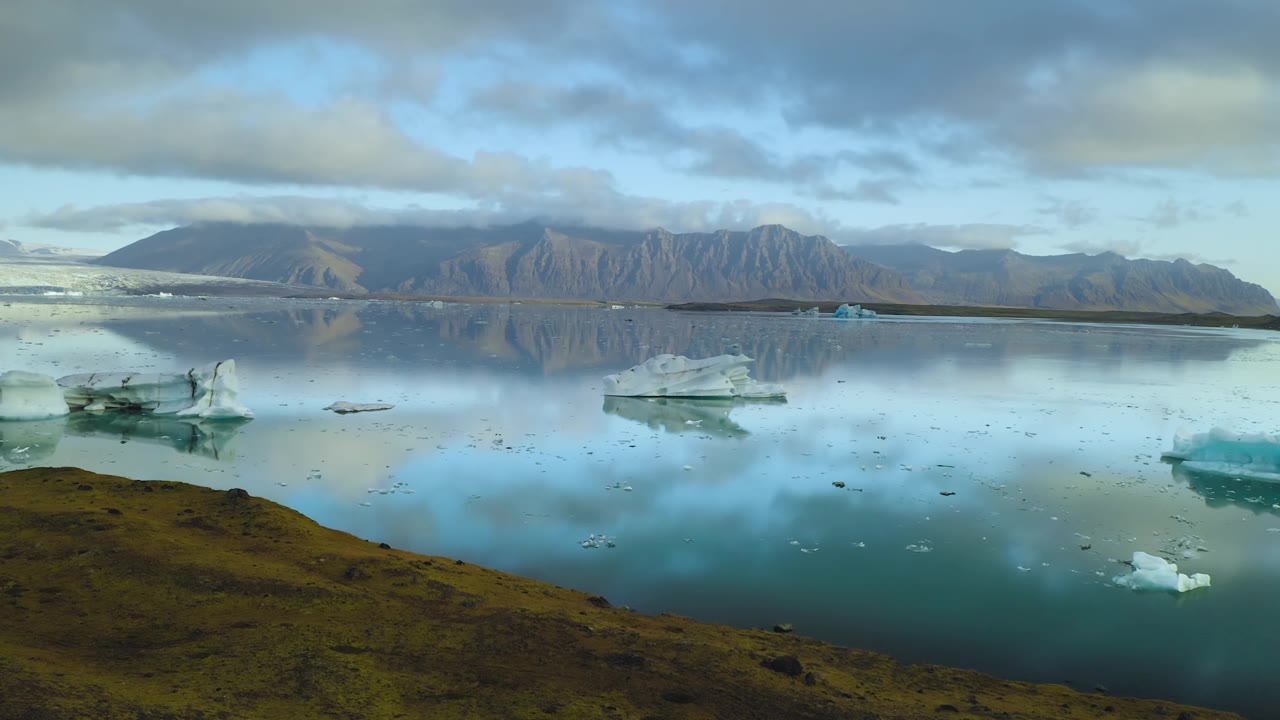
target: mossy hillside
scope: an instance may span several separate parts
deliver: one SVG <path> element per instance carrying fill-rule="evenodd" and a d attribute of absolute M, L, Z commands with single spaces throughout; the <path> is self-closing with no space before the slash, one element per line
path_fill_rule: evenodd
<path fill-rule="evenodd" d="M 833 646 L 793 635 L 733 629 L 674 616 L 647 616 L 610 606 L 603 598 L 447 559 L 400 551 L 319 526 L 296 512 L 257 497 L 173 482 L 141 482 L 68 468 L 41 468 L 0 474 L 0 718 L 924 718 L 1223 718 L 1236 716 L 1164 703 L 1077 693 L 1065 687 L 1005 681 L 971 671 L 899 663 L 883 655 Z"/>

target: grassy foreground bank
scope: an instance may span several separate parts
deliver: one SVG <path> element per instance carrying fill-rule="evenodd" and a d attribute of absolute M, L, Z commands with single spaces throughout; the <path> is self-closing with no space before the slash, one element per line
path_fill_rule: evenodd
<path fill-rule="evenodd" d="M 884 315 L 963 317 L 1024 318 L 1079 322 L 1211 326 L 1280 330 L 1280 317 L 1271 315 L 1257 316 L 1238 316 L 1221 313 L 1159 313 L 1149 312 L 1062 310 L 977 306 L 919 305 L 868 302 L 861 305 Z M 838 301 L 804 301 L 781 299 L 763 299 L 751 301 L 724 303 L 699 302 L 668 305 L 667 309 L 691 311 L 732 311 L 789 312 L 798 308 L 807 309 L 817 306 L 822 313 L 833 313 L 842 302 Z"/>
<path fill-rule="evenodd" d="M 190 719 L 237 718 L 1100 718 L 1232 718 L 1236 715 L 1158 702 L 1082 694 L 1061 686 L 1012 682 L 970 671 L 899 663 L 884 655 L 837 647 L 793 635 L 734 629 L 669 615 L 649 616 L 610 606 L 606 599 L 459 562 L 402 551 L 320 526 L 296 512 L 238 490 L 221 491 L 175 482 L 142 482 L 69 468 L 38 468 L 0 474 L 0 718 Z"/>

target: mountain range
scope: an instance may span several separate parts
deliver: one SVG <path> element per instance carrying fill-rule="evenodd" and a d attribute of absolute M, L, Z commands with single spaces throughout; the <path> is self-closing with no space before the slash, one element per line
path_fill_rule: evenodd
<path fill-rule="evenodd" d="M 1218 267 L 1184 261 L 1129 260 L 1113 253 L 1031 256 L 1008 250 L 945 251 L 921 245 L 839 246 L 823 236 L 804 235 L 775 224 L 749 230 L 675 234 L 665 230 L 623 231 L 576 227 L 552 227 L 531 223 L 481 228 L 362 227 L 341 229 L 272 224 L 205 223 L 160 232 L 92 261 L 102 265 L 243 278 L 316 287 L 340 293 L 674 302 L 723 302 L 775 297 L 791 299 L 1168 312 L 1223 312 L 1241 315 L 1280 314 L 1280 308 L 1269 292 Z"/>
<path fill-rule="evenodd" d="M 1273 296 L 1261 286 L 1240 280 L 1227 270 L 1207 264 L 1194 264 L 1184 259 L 1169 261 L 1127 259 L 1111 251 L 1095 255 L 1079 253 L 1050 256 L 1033 256 L 1006 249 L 947 251 L 917 244 L 895 245 L 844 246 L 846 252 L 901 273 L 929 304 L 1000 306 L 1071 310 L 1119 310 L 1176 313 L 1222 312 L 1239 315 L 1264 315 L 1280 311 Z"/>

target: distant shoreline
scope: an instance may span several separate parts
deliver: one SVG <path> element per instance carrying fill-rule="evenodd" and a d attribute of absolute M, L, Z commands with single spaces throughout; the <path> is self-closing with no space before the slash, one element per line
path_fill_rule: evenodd
<path fill-rule="evenodd" d="M 1161 313 L 1149 312 L 1064 310 L 979 306 L 921 305 L 866 302 L 861 305 L 882 315 L 914 316 L 972 317 L 1031 319 L 1118 324 L 1146 324 L 1209 327 L 1234 327 L 1257 329 L 1280 330 L 1280 317 L 1272 315 L 1254 316 L 1238 316 L 1221 313 Z M 823 313 L 833 313 L 841 303 L 837 301 L 803 301 L 779 299 L 766 299 L 751 301 L 722 303 L 698 302 L 666 305 L 668 310 L 711 312 L 785 312 L 816 307 Z"/>

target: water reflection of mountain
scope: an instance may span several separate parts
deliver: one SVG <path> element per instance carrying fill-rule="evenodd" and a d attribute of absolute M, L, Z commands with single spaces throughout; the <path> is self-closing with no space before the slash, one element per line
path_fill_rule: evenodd
<path fill-rule="evenodd" d="M 231 448 L 234 439 L 248 419 L 208 421 L 189 420 L 141 413 L 99 413 L 75 412 L 63 418 L 35 421 L 0 421 L 0 458 L 9 463 L 28 464 L 52 456 L 64 435 L 87 437 L 110 437 L 126 443 L 135 441 L 167 446 L 178 452 L 223 460 L 231 457 Z"/>
<path fill-rule="evenodd" d="M 405 362 L 498 367 L 504 371 L 552 374 L 570 371 L 619 371 L 662 352 L 702 357 L 720 354 L 735 345 L 757 361 L 753 375 L 767 381 L 816 374 L 833 365 L 853 361 L 860 370 L 873 369 L 882 373 L 909 373 L 947 362 L 962 368 L 990 368 L 1016 357 L 1046 357 L 1087 361 L 1102 370 L 1128 362 L 1222 361 L 1241 350 L 1257 346 L 1267 340 L 1159 328 L 1139 331 L 1113 326 L 1004 322 L 963 323 L 879 320 L 854 322 L 743 313 L 695 313 L 646 308 L 606 310 L 599 307 L 501 304 L 447 305 L 441 309 L 418 303 L 250 304 L 243 301 L 219 315 L 182 318 L 179 324 L 159 313 L 152 319 L 109 321 L 110 329 L 151 345 L 162 335 L 165 349 L 206 358 L 254 356 L 346 365 L 356 360 L 366 368 Z"/>
<path fill-rule="evenodd" d="M 605 397 L 602 410 L 607 414 L 611 414 L 641 423 L 653 429 L 674 433 L 692 432 L 722 437 L 745 437 L 750 433 L 728 417 L 738 401 L 726 399 L 655 398 Z"/>
<path fill-rule="evenodd" d="M 1171 463 L 1172 476 L 1178 481 L 1186 483 L 1191 490 L 1202 496 L 1207 506 L 1216 508 L 1233 507 L 1246 509 L 1255 514 L 1280 514 L 1280 484 L 1258 481 L 1239 479 L 1219 474 L 1198 472 L 1186 466 L 1179 461 L 1165 461 Z"/>

